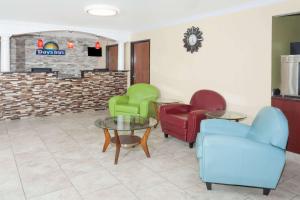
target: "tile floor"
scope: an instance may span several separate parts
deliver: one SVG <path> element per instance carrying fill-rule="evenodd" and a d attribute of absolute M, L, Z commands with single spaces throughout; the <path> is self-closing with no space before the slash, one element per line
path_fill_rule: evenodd
<path fill-rule="evenodd" d="M 171 137 L 165 139 L 159 127 L 153 130 L 149 139 L 150 159 L 146 158 L 141 148 L 122 149 L 118 165 L 113 165 L 115 149 L 110 146 L 105 154 L 101 152 L 104 136 L 102 130 L 94 126 L 94 121 L 99 118 L 104 118 L 105 112 L 88 111 L 83 113 L 22 120 L 0 122 L 0 200 L 107 200 L 133 200 L 137 199 L 146 200 L 169 200 L 194 200 L 223 199 L 234 200 L 277 199 L 283 200 L 287 199 L 300 200 L 300 156 L 293 154 L 288 154 L 287 164 L 278 188 L 267 197 L 263 196 L 260 189 L 219 185 L 213 185 L 213 191 L 207 191 L 204 185 L 198 177 L 198 165 L 195 155 L 195 149 L 189 149 L 187 144 Z"/>

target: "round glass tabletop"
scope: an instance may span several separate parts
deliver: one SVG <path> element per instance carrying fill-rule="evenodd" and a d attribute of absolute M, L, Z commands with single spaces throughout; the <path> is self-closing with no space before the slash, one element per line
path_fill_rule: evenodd
<path fill-rule="evenodd" d="M 174 99 L 160 98 L 159 98 L 154 101 L 154 102 L 158 104 L 167 104 L 178 103 L 182 103 L 182 101 Z"/>
<path fill-rule="evenodd" d="M 150 128 L 154 127 L 157 123 L 157 120 L 152 118 L 148 118 L 146 119 L 141 117 L 135 116 L 117 116 L 115 117 L 108 117 L 103 120 L 100 119 L 95 121 L 95 124 L 97 127 L 111 130 L 124 131 L 138 130 Z"/>
<path fill-rule="evenodd" d="M 206 115 L 208 118 L 211 118 L 224 119 L 229 120 L 241 120 L 246 118 L 247 116 L 244 114 L 236 112 L 228 111 L 210 111 L 212 112 L 207 112 Z"/>

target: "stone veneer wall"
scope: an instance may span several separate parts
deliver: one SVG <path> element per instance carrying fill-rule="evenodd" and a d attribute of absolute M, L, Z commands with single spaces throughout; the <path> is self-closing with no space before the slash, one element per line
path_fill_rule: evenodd
<path fill-rule="evenodd" d="M 17 119 L 30 116 L 48 116 L 56 113 L 79 112 L 89 109 L 106 109 L 109 98 L 116 95 L 121 95 L 125 93 L 127 88 L 127 72 L 84 72 L 83 78 L 75 79 L 58 79 L 55 73 L 0 73 L 0 120 L 9 119 Z"/>
<path fill-rule="evenodd" d="M 96 37 L 92 38 L 92 37 L 88 35 L 84 39 L 84 33 L 76 37 L 76 33 L 70 34 L 74 37 L 63 35 L 63 32 L 54 32 L 47 35 L 41 33 L 41 36 L 33 35 L 20 35 L 12 36 L 11 41 L 11 72 L 30 72 L 32 68 L 40 68 L 49 67 L 53 69 L 54 71 L 58 71 L 62 74 L 68 74 L 79 75 L 81 70 L 89 70 L 97 68 L 106 68 L 106 46 L 117 43 L 115 41 L 101 37 L 97 38 Z M 61 56 L 53 55 L 36 55 L 37 43 L 37 39 L 43 39 L 44 43 L 51 41 L 56 42 L 61 50 L 65 50 L 66 54 Z M 88 52 L 87 47 L 94 47 L 97 40 L 100 42 L 102 49 L 102 57 L 94 57 L 88 56 Z M 67 42 L 71 40 L 74 44 L 74 48 L 70 49 L 67 48 Z"/>

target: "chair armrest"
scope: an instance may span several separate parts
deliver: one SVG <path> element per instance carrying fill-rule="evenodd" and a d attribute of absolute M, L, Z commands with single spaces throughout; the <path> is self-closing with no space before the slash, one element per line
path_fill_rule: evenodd
<path fill-rule="evenodd" d="M 227 184 L 242 184 L 250 186 L 269 188 L 275 188 L 281 175 L 285 162 L 285 151 L 272 145 L 256 142 L 246 138 L 220 135 L 208 135 L 204 137 L 203 144 L 203 155 L 201 163 L 201 168 L 202 172 L 201 177 L 206 181 L 219 182 Z"/>
<path fill-rule="evenodd" d="M 109 103 L 121 104 L 125 104 L 128 103 L 129 97 L 130 96 L 115 96 L 111 98 L 110 97 Z"/>
<path fill-rule="evenodd" d="M 201 121 L 200 130 L 200 132 L 197 136 L 196 143 L 196 148 L 198 149 L 197 153 L 197 157 L 201 159 L 202 155 L 203 145 L 202 145 L 204 137 L 208 135 L 223 135 L 240 137 L 244 137 L 248 134 L 250 127 L 250 126 L 236 122 L 231 121 L 227 120 L 217 119 L 206 119 Z"/>
<path fill-rule="evenodd" d="M 194 110 L 190 112 L 189 111 L 188 120 L 188 127 L 187 142 L 194 142 L 196 139 L 197 133 L 199 132 L 200 128 L 200 124 L 201 120 L 206 119 L 205 110 Z"/>
<path fill-rule="evenodd" d="M 115 96 L 109 99 L 109 109 L 111 116 L 115 116 L 115 105 L 118 104 L 124 104 L 128 103 L 129 97 L 127 96 Z"/>
<path fill-rule="evenodd" d="M 160 106 L 160 113 L 167 113 L 171 114 L 182 113 L 186 113 L 190 111 L 191 107 L 190 105 L 186 104 L 166 104 L 168 105 L 164 105 Z"/>
<path fill-rule="evenodd" d="M 228 135 L 235 136 L 244 137 L 248 134 L 250 127 L 249 125 L 244 124 L 232 121 L 219 119 L 208 119 L 201 121 L 201 127 L 200 132 L 202 132 L 206 134 L 211 134 Z"/>
<path fill-rule="evenodd" d="M 151 110 L 154 110 L 152 109 L 151 109 L 150 104 L 154 103 L 153 102 L 152 100 L 144 100 L 140 102 L 140 116 L 146 118 L 149 116 Z"/>

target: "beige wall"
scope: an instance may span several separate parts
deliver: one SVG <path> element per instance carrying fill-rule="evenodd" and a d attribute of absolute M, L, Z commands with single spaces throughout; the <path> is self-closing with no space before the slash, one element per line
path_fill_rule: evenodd
<path fill-rule="evenodd" d="M 271 104 L 271 46 L 272 16 L 291 12 L 300 11 L 300 0 L 289 0 L 282 3 L 275 5 L 246 10 L 237 13 L 214 17 L 207 18 L 188 24 L 179 25 L 172 27 L 159 29 L 133 35 L 132 40 L 151 39 L 151 83 L 157 86 L 160 90 L 163 97 L 180 99 L 186 102 L 188 102 L 192 94 L 197 90 L 205 88 L 215 90 L 222 94 L 228 102 L 228 109 L 245 113 L 249 116 L 246 122 L 250 122 L 260 108 Z M 204 35 L 203 47 L 198 52 L 193 54 L 186 52 L 182 41 L 184 32 L 191 26 L 198 26 L 203 31 Z"/>

